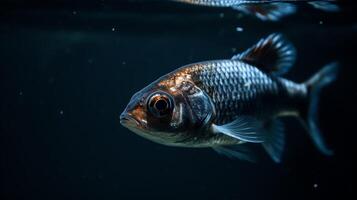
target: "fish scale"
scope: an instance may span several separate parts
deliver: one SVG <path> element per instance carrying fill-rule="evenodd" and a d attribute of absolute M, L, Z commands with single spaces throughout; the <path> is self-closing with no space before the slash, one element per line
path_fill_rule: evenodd
<path fill-rule="evenodd" d="M 205 62 L 189 66 L 193 70 L 189 70 L 193 75 L 193 81 L 211 97 L 216 110 L 216 117 L 214 123 L 223 124 L 233 120 L 238 116 L 244 114 L 249 114 L 253 115 L 265 112 L 259 108 L 265 108 L 262 104 L 264 103 L 258 100 L 263 96 L 274 96 L 278 97 L 279 93 L 277 83 L 274 82 L 271 77 L 252 66 L 241 61 L 229 60 L 224 60 L 220 61 L 215 61 Z M 294 86 L 287 82 L 290 88 Z"/>

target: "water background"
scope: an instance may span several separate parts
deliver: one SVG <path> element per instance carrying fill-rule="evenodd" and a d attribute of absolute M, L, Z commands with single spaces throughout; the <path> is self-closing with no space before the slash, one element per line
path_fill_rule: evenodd
<path fill-rule="evenodd" d="M 355 139 L 356 70 L 357 20 L 355 16 L 356 4 L 344 2 L 340 13 L 328 13 L 313 9 L 305 4 L 299 4 L 299 12 L 277 23 L 263 22 L 253 17 L 245 16 L 234 10 L 199 7 L 162 1 L 82 0 L 74 1 L 56 0 L 47 2 L 16 0 L 2 0 L 0 6 L 0 199 L 191 199 L 230 199 L 234 200 L 279 199 L 347 199 L 356 186 L 354 181 Z M 318 153 L 302 127 L 293 119 L 286 119 L 287 145 L 282 164 L 276 165 L 267 158 L 257 164 L 234 160 L 218 155 L 210 149 L 188 149 L 167 147 L 150 142 L 130 132 L 119 124 L 119 116 L 133 94 L 157 78 L 185 64 L 206 60 L 227 58 L 255 44 L 260 38 L 274 32 L 282 33 L 295 44 L 298 52 L 297 64 L 285 77 L 298 82 L 306 80 L 326 63 L 337 60 L 342 64 L 338 81 L 322 93 L 319 115 L 321 129 L 326 137 L 327 142 L 336 152 L 335 157 L 325 157 Z M 236 32 L 237 27 L 243 28 L 243 32 Z"/>

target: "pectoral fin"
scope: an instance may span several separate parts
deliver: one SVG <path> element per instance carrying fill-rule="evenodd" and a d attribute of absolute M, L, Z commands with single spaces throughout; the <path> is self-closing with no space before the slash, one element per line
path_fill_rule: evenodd
<path fill-rule="evenodd" d="M 273 160 L 278 163 L 281 161 L 285 143 L 284 129 L 283 124 L 280 120 L 276 119 L 270 119 L 266 121 L 261 121 L 251 117 L 239 117 L 239 118 L 230 123 L 221 126 L 213 125 L 213 131 L 218 134 L 223 134 L 231 137 L 245 142 L 256 143 L 261 143 L 266 151 Z M 244 160 L 248 160 L 247 154 L 242 151 L 233 150 L 226 147 L 214 147 L 215 150 L 220 152 L 230 157 L 236 157 Z"/>
<path fill-rule="evenodd" d="M 253 153 L 249 151 L 250 150 L 243 146 L 244 144 L 240 145 L 228 146 L 219 146 L 213 147 L 211 148 L 219 154 L 226 156 L 230 158 L 234 158 L 251 162 L 256 162 L 257 159 L 255 157 Z"/>
<path fill-rule="evenodd" d="M 217 125 L 213 124 L 212 126 L 213 132 L 226 135 L 242 141 L 254 143 L 260 143 L 264 142 L 264 136 L 260 130 L 262 123 L 258 120 L 252 117 L 248 117 L 242 116 L 227 124 L 221 125 Z"/>

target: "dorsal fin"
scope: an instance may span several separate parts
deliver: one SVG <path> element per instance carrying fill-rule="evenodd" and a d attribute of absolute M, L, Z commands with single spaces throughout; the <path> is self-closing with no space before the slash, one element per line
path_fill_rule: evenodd
<path fill-rule="evenodd" d="M 242 53 L 236 55 L 232 57 L 232 59 L 239 60 L 243 61 L 257 67 L 263 71 L 276 75 L 281 75 L 287 72 L 292 67 L 295 62 L 296 58 L 296 51 L 292 44 L 284 39 L 282 35 L 274 33 L 270 35 L 266 38 L 261 40 L 256 44 Z"/>

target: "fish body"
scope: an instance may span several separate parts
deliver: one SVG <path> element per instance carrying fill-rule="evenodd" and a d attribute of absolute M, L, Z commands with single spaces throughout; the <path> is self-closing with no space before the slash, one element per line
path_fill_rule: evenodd
<path fill-rule="evenodd" d="M 173 0 L 173 1 L 203 6 L 218 7 L 230 7 L 234 9 L 242 12 L 249 15 L 253 15 L 260 19 L 264 21 L 279 21 L 282 17 L 290 15 L 296 12 L 297 9 L 294 3 L 305 2 L 312 5 L 314 8 L 330 12 L 335 12 L 339 10 L 338 6 L 334 4 L 335 0 L 274 0 Z"/>
<path fill-rule="evenodd" d="M 241 152 L 239 148 L 242 144 L 261 143 L 270 156 L 277 162 L 281 160 L 284 144 L 284 132 L 283 125 L 279 118 L 285 116 L 294 116 L 302 119 L 319 150 L 326 154 L 331 154 L 330 150 L 326 147 L 316 125 L 316 100 L 321 87 L 329 83 L 335 78 L 336 70 L 336 64 L 329 65 L 308 81 L 303 83 L 296 83 L 280 76 L 286 73 L 295 61 L 296 53 L 294 47 L 279 34 L 272 34 L 244 52 L 235 56 L 231 59 L 207 61 L 186 65 L 160 78 L 134 95 L 121 116 L 121 123 L 134 132 L 152 141 L 171 146 L 188 147 L 210 147 L 222 154 L 247 160 L 251 158 L 249 154 Z"/>

